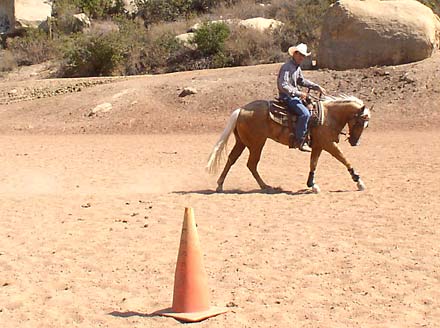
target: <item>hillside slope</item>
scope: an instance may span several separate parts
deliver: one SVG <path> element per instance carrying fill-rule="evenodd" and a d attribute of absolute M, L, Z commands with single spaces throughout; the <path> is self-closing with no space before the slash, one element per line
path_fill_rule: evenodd
<path fill-rule="evenodd" d="M 92 134 L 173 133 L 220 131 L 232 110 L 255 99 L 272 99 L 276 94 L 276 78 L 280 64 L 195 71 L 149 76 L 67 79 L 37 79 L 39 75 L 24 79 L 19 73 L 0 79 L 0 134 L 67 134 L 88 133 Z M 305 71 L 305 77 L 323 85 L 331 95 L 350 94 L 359 97 L 369 106 L 375 104 L 371 128 L 390 128 L 435 127 L 440 114 L 440 53 L 436 52 L 431 58 L 419 62 L 398 66 L 342 71 L 321 70 L 317 71 Z M 195 88 L 198 93 L 184 97 L 178 97 L 185 86 Z"/>

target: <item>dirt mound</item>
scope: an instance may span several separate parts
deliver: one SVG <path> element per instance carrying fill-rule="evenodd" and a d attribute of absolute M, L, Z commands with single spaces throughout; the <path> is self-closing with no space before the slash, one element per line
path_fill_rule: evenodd
<path fill-rule="evenodd" d="M 125 133 L 199 133 L 221 130 L 224 126 L 225 120 L 232 110 L 256 99 L 271 99 L 277 94 L 275 81 L 280 64 L 184 72 L 150 76 L 39 80 L 36 72 L 31 79 L 22 80 L 19 74 L 12 74 L 0 80 L 0 134 L 30 134 Z M 355 95 L 374 107 L 372 128 L 415 127 L 434 126 L 440 110 L 440 88 L 436 77 L 440 76 L 440 52 L 436 52 L 433 57 L 422 61 L 405 65 L 341 71 L 321 70 L 304 72 L 306 77 L 323 85 L 331 95 L 337 95 L 342 93 Z M 195 89 L 198 93 L 183 97 L 178 96 L 186 86 Z"/>

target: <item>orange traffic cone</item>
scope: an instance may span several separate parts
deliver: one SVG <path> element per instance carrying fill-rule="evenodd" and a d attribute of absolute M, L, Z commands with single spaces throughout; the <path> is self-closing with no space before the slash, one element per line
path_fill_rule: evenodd
<path fill-rule="evenodd" d="M 173 301 L 172 307 L 156 312 L 156 314 L 175 318 L 181 321 L 188 322 L 196 322 L 227 312 L 227 310 L 222 308 L 210 307 L 210 299 L 207 281 L 207 275 L 204 268 L 201 250 L 194 217 L 194 213 L 192 208 L 185 208 L 184 222 L 183 222 L 180 245 L 175 274 Z"/>

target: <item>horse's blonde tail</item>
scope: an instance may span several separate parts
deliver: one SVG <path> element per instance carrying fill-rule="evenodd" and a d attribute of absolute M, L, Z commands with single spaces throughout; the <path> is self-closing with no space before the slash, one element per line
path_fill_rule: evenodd
<path fill-rule="evenodd" d="M 211 174 L 216 174 L 220 166 L 222 159 L 226 152 L 226 146 L 229 138 L 231 134 L 234 130 L 236 126 L 237 120 L 240 113 L 241 108 L 237 108 L 239 109 L 234 110 L 230 117 L 226 127 L 214 147 L 209 157 L 208 162 L 206 167 L 206 171 Z"/>

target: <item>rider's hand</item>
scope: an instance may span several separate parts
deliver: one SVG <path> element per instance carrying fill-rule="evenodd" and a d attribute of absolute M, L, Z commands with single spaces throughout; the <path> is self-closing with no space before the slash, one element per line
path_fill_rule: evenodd
<path fill-rule="evenodd" d="M 305 100 L 307 97 L 307 93 L 303 92 L 301 92 L 300 97 L 301 100 Z"/>
<path fill-rule="evenodd" d="M 318 91 L 324 95 L 326 95 L 326 91 L 323 87 L 319 86 L 318 87 Z"/>

